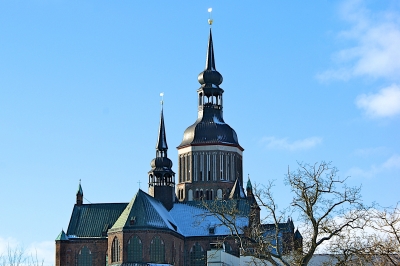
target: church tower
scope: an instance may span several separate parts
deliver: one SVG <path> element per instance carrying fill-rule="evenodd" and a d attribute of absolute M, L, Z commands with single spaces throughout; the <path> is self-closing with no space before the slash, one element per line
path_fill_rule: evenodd
<path fill-rule="evenodd" d="M 201 86 L 197 91 L 198 97 L 198 117 L 195 123 L 186 129 L 181 144 L 177 147 L 178 151 L 178 158 L 179 180 L 177 188 L 178 201 L 207 200 L 212 200 L 216 198 L 228 198 L 236 181 L 242 186 L 243 182 L 242 167 L 242 154 L 244 149 L 239 144 L 238 139 L 235 131 L 223 120 L 223 96 L 224 90 L 218 86 L 224 81 L 222 76 L 216 69 L 215 64 L 213 43 L 211 30 L 210 28 L 205 70 L 198 75 L 198 80 Z"/>
<path fill-rule="evenodd" d="M 152 169 L 148 172 L 149 178 L 149 194 L 163 203 L 164 207 L 169 210 L 173 207 L 173 205 L 175 198 L 175 174 L 172 169 L 172 161 L 168 158 L 167 153 L 168 147 L 166 139 L 166 135 L 164 122 L 163 111 L 163 100 L 162 103 L 161 113 L 158 137 L 156 148 L 156 157 L 151 161 L 151 165 Z"/>

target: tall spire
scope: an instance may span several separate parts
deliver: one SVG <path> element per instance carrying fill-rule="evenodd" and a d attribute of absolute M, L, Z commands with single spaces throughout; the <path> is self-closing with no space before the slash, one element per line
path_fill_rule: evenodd
<path fill-rule="evenodd" d="M 161 107 L 161 112 L 159 129 L 158 138 L 156 146 L 157 153 L 157 157 L 167 157 L 167 153 L 168 147 L 166 139 L 166 135 L 165 128 L 163 112 L 163 103 Z"/>
<path fill-rule="evenodd" d="M 210 27 L 210 31 L 208 45 L 207 53 L 206 64 L 205 69 L 208 70 L 216 70 L 215 64 L 214 53 L 212 37 L 212 32 Z"/>
<path fill-rule="evenodd" d="M 222 75 L 217 71 L 215 65 L 214 52 L 212 36 L 212 31 L 210 27 L 210 32 L 209 36 L 207 53 L 206 60 L 205 70 L 198 75 L 198 80 L 201 85 L 207 87 L 211 87 L 209 88 L 215 87 L 219 88 L 219 85 L 222 83 L 223 79 Z"/>

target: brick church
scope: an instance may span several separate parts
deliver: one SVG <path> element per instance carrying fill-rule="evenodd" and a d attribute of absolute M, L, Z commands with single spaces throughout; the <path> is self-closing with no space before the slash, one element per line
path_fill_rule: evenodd
<path fill-rule="evenodd" d="M 73 208 L 67 232 L 62 231 L 56 239 L 56 266 L 148 265 L 171 265 L 188 266 L 206 265 L 206 252 L 217 245 L 232 254 L 239 256 L 240 252 L 228 227 L 219 219 L 209 211 L 205 204 L 226 203 L 237 211 L 237 216 L 231 218 L 243 233 L 254 223 L 260 223 L 260 209 L 253 194 L 251 182 L 247 180 L 246 191 L 243 186 L 242 158 L 244 149 L 240 146 L 236 132 L 223 119 L 223 90 L 220 86 L 223 80 L 222 75 L 216 70 L 211 29 L 210 28 L 205 70 L 198 75 L 198 80 L 201 85 L 197 91 L 198 103 L 198 117 L 194 124 L 185 129 L 182 142 L 178 145 L 178 175 L 176 180 L 171 161 L 167 154 L 168 148 L 163 113 L 161 109 L 158 137 L 156 145 L 156 156 L 151 162 L 151 169 L 148 173 L 148 192 L 139 190 L 128 203 L 105 203 L 83 204 L 83 190 L 80 183 L 76 196 L 76 203 Z M 293 222 L 279 224 L 284 230 L 287 246 L 301 245 L 301 234 L 294 230 Z"/>

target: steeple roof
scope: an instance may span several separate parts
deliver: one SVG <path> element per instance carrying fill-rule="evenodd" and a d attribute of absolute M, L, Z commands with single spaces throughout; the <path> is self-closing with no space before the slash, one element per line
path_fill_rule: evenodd
<path fill-rule="evenodd" d="M 212 32 L 210 28 L 205 68 L 198 76 L 198 80 L 201 85 L 201 87 L 197 90 L 199 99 L 198 112 L 198 118 L 195 123 L 185 130 L 182 142 L 178 147 L 178 149 L 192 145 L 222 145 L 235 146 L 242 150 L 244 149 L 239 144 L 237 135 L 234 129 L 229 126 L 223 119 L 223 89 L 219 87 L 223 80 L 222 75 L 216 70 Z"/>
<path fill-rule="evenodd" d="M 65 230 L 62 230 L 55 240 L 69 240 L 69 239 L 66 235 L 64 231 Z"/>
<path fill-rule="evenodd" d="M 163 109 L 163 105 L 161 111 L 159 130 L 158 137 L 156 148 L 159 151 L 166 151 L 168 148 L 166 137 L 165 126 L 164 122 Z"/>
<path fill-rule="evenodd" d="M 252 184 L 249 177 L 248 176 L 247 187 L 246 185 L 246 190 L 252 190 Z"/>
<path fill-rule="evenodd" d="M 222 75 L 217 71 L 215 65 L 214 50 L 212 36 L 212 32 L 210 28 L 210 30 L 207 53 L 206 60 L 205 70 L 198 75 L 198 79 L 199 83 L 203 85 L 204 87 L 219 88 L 219 85 L 222 83 L 223 79 Z"/>
<path fill-rule="evenodd" d="M 81 180 L 79 180 L 79 187 L 78 185 L 77 195 L 83 195 L 83 190 L 81 184 Z"/>
<path fill-rule="evenodd" d="M 162 102 L 162 106 L 161 111 L 159 128 L 157 141 L 156 146 L 156 158 L 153 159 L 150 164 L 151 164 L 152 169 L 148 173 L 153 172 L 153 173 L 157 172 L 161 173 L 161 172 L 165 173 L 174 174 L 174 173 L 171 168 L 172 168 L 172 161 L 168 158 L 167 153 L 168 147 L 166 137 L 166 133 L 163 112 L 163 100 Z"/>
<path fill-rule="evenodd" d="M 210 27 L 209 41 L 208 44 L 207 56 L 205 69 L 208 70 L 216 70 L 215 65 L 214 52 L 212 38 L 212 32 Z"/>

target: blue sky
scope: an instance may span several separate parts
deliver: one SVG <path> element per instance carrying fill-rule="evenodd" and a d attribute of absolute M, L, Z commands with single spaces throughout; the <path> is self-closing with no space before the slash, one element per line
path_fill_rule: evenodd
<path fill-rule="evenodd" d="M 145 192 L 150 161 L 154 158 L 160 110 L 160 92 L 164 92 L 164 111 L 170 157 L 176 166 L 177 150 L 185 129 L 197 118 L 197 76 L 204 68 L 209 27 L 207 23 L 209 6 L 213 8 L 213 36 L 217 70 L 224 76 L 224 120 L 237 131 L 240 144 L 244 147 L 244 174 L 257 183 L 276 180 L 275 195 L 280 207 L 287 206 L 290 200 L 289 191 L 282 181 L 288 166 L 295 170 L 297 161 L 313 163 L 323 160 L 332 162 L 351 185 L 362 185 L 363 200 L 368 203 L 375 201 L 385 206 L 399 202 L 398 191 L 400 172 L 400 5 L 398 1 L 359 0 L 341 1 L 255 1 L 251 3 L 235 1 L 61 1 L 34 0 L 30 1 L 0 1 L 0 175 L 2 186 L 0 197 L 0 255 L 8 245 L 25 247 L 30 253 L 33 249 L 51 266 L 54 262 L 54 239 L 62 229 L 66 230 L 75 199 L 76 189 L 81 178 L 85 197 L 89 202 L 129 202 L 140 186 Z"/>

